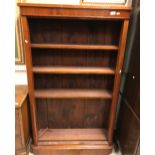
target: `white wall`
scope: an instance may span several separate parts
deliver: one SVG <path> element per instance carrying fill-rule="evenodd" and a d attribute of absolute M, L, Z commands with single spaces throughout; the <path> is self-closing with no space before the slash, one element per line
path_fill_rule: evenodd
<path fill-rule="evenodd" d="M 27 80 L 26 67 L 25 65 L 16 65 L 15 68 L 15 84 L 18 85 L 27 85 Z"/>

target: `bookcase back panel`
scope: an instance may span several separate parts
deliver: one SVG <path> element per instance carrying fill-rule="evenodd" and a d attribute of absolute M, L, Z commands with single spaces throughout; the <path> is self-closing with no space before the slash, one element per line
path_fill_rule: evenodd
<path fill-rule="evenodd" d="M 108 123 L 110 106 L 110 100 L 106 100 L 96 99 L 92 100 L 86 99 L 75 99 L 77 100 L 71 99 L 54 99 L 56 100 L 50 99 L 37 99 L 36 101 L 37 109 L 37 113 L 38 123 L 39 129 L 46 128 L 97 128 L 107 128 Z"/>
<path fill-rule="evenodd" d="M 109 51 L 96 51 L 78 50 L 69 50 L 51 49 L 33 49 L 32 52 L 33 66 L 72 66 L 97 67 L 108 67 L 115 68 L 116 64 L 117 52 Z"/>
<path fill-rule="evenodd" d="M 55 43 L 68 44 L 86 44 L 107 45 L 118 45 L 119 41 L 121 27 L 122 25 L 122 21 L 118 21 L 118 20 L 114 21 L 104 20 L 88 20 L 60 19 L 53 19 L 29 18 L 28 23 L 29 21 L 30 34 L 32 43 Z"/>
<path fill-rule="evenodd" d="M 81 89 L 79 88 L 88 89 L 101 89 L 112 90 L 113 88 L 114 76 L 112 75 L 59 75 L 41 74 L 35 74 L 34 76 L 35 82 L 34 80 L 35 89 L 53 89 L 51 88 L 60 89 L 70 89 L 68 88 L 73 89 Z"/>

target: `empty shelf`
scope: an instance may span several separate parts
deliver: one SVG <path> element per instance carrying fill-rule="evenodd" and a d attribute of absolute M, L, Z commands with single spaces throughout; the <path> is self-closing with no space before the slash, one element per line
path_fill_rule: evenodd
<path fill-rule="evenodd" d="M 116 72 L 112 69 L 107 67 L 33 67 L 33 72 L 36 73 L 40 73 L 55 74 L 113 74 Z"/>
<path fill-rule="evenodd" d="M 98 90 L 82 89 L 51 89 L 47 90 L 47 89 L 45 90 L 35 90 L 35 97 L 38 98 L 97 98 L 110 99 L 112 98 L 112 94 L 105 90 Z"/>
<path fill-rule="evenodd" d="M 31 44 L 31 47 L 34 48 L 41 48 L 56 49 L 76 49 L 91 50 L 118 50 L 118 46 L 112 45 L 80 45 L 72 44 L 74 45 L 70 44 L 41 44 L 37 43 L 39 44 Z"/>
<path fill-rule="evenodd" d="M 65 141 L 65 143 L 69 141 L 105 141 L 107 140 L 106 135 L 107 134 L 106 130 L 102 129 L 98 129 L 98 128 L 96 129 L 41 129 L 39 132 L 39 141 L 51 141 L 55 142 L 53 141 L 59 142 L 61 143 Z"/>

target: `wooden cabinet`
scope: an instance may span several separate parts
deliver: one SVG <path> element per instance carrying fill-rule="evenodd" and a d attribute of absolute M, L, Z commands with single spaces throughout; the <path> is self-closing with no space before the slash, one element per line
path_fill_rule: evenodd
<path fill-rule="evenodd" d="M 125 46 L 131 8 L 127 7 L 103 7 L 83 6 L 33 4 L 20 3 L 21 18 L 25 44 L 25 50 L 29 89 L 32 126 L 33 130 L 33 150 L 36 155 L 108 155 L 112 149 L 113 134 L 119 89 Z"/>
<path fill-rule="evenodd" d="M 15 91 L 16 91 L 15 98 L 16 96 L 15 113 L 15 147 L 16 155 L 20 155 L 20 154 L 24 155 L 28 155 L 29 149 L 30 136 L 29 123 L 28 107 L 27 102 L 28 91 L 27 86 L 17 85 Z"/>
<path fill-rule="evenodd" d="M 117 129 L 118 140 L 119 140 L 123 155 L 139 155 L 140 153 L 140 12 L 138 8 L 137 11 L 138 9 L 136 16 L 137 16 L 135 24 L 135 31 L 133 41 L 133 45 L 131 48 L 131 55 L 127 74 L 123 92 L 122 93 L 121 107 L 120 109 L 118 122 Z M 129 41 L 131 40 L 129 37 Z"/>

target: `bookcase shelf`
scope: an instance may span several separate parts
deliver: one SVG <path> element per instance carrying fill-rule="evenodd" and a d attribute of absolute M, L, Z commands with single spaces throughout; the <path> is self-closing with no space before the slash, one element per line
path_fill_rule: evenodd
<path fill-rule="evenodd" d="M 65 141 L 71 142 L 69 143 L 71 144 L 78 144 L 78 142 L 83 141 L 90 143 L 87 141 L 95 141 L 94 143 L 101 141 L 106 141 L 107 139 L 106 135 L 107 131 L 102 129 L 41 129 L 39 132 L 39 141 L 49 141 L 54 144 L 54 142 L 56 142 L 62 144 L 62 140 L 65 144 L 66 143 Z M 100 142 L 100 144 L 104 144 L 102 143 Z"/>
<path fill-rule="evenodd" d="M 80 50 L 78 49 L 87 50 L 107 50 L 116 51 L 118 50 L 118 46 L 114 45 L 84 45 L 80 44 L 82 45 L 78 44 L 80 45 L 72 44 L 45 44 L 41 43 L 43 44 L 39 43 L 41 44 L 37 43 L 39 44 L 31 44 L 31 47 L 34 48 L 40 48 L 47 49 L 45 48 L 50 49 L 76 49 Z"/>
<path fill-rule="evenodd" d="M 113 132 L 115 123 L 117 106 L 121 76 L 119 72 L 122 68 L 129 20 L 131 8 L 122 7 L 114 8 L 107 7 L 75 6 L 34 4 L 20 4 L 21 20 L 25 43 L 24 45 L 26 58 L 26 62 L 28 77 L 28 83 L 30 102 L 31 118 L 33 134 L 33 144 L 32 146 L 34 154 L 40 155 L 108 155 L 112 152 Z"/>
<path fill-rule="evenodd" d="M 34 73 L 45 74 L 45 73 L 48 74 L 102 74 L 100 75 L 104 74 L 102 75 L 107 74 L 113 74 L 111 75 L 115 74 L 115 73 L 114 69 L 109 68 L 93 67 L 95 68 L 91 67 L 33 67 L 33 71 Z"/>
<path fill-rule="evenodd" d="M 96 98 L 103 99 L 110 99 L 112 98 L 112 94 L 109 92 L 105 90 L 97 90 L 81 89 L 49 89 L 51 90 L 45 89 L 46 90 L 41 89 L 43 90 L 35 90 L 35 97 L 38 98 L 52 98 L 56 99 L 63 98 L 61 99 L 70 98 L 75 98 L 73 99 L 80 98 L 87 98 L 92 99 L 90 98 L 94 99 Z"/>

